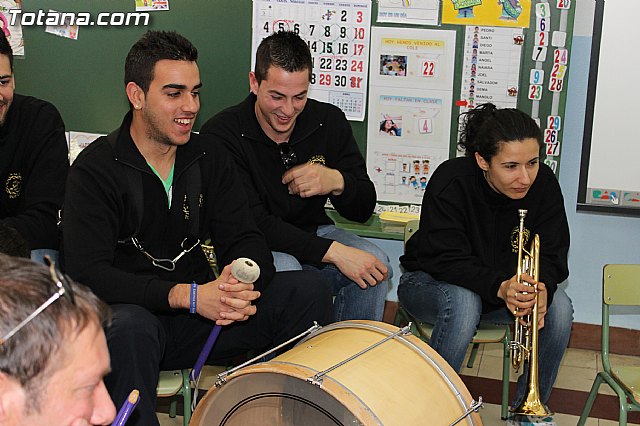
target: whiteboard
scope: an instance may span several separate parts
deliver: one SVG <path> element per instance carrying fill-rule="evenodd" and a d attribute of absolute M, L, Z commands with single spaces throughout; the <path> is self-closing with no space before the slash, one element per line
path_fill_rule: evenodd
<path fill-rule="evenodd" d="M 596 0 L 596 8 L 587 101 L 578 205 L 578 209 L 625 214 L 640 215 L 640 118 L 637 101 L 640 77 L 640 57 L 637 53 L 638 27 L 640 12 L 640 0 Z"/>

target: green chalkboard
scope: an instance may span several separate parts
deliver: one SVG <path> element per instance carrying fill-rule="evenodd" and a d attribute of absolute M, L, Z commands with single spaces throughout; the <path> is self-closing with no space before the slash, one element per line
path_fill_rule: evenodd
<path fill-rule="evenodd" d="M 223 108 L 239 102 L 248 94 L 248 73 L 250 69 L 252 0 L 171 0 L 169 11 L 151 12 L 149 26 L 114 26 L 104 27 L 92 26 L 80 27 L 77 40 L 71 40 L 43 32 L 45 27 L 33 26 L 23 27 L 25 43 L 25 58 L 16 60 L 15 68 L 17 92 L 36 96 L 50 101 L 58 107 L 69 131 L 107 132 L 118 126 L 128 107 L 123 80 L 125 57 L 132 44 L 148 30 L 175 30 L 191 40 L 199 50 L 199 64 L 203 88 L 201 92 L 201 109 L 196 125 L 196 130 L 211 116 Z M 47 1 L 23 0 L 24 12 L 33 12 L 45 7 L 52 10 L 74 12 L 135 12 L 135 0 L 51 0 Z"/>

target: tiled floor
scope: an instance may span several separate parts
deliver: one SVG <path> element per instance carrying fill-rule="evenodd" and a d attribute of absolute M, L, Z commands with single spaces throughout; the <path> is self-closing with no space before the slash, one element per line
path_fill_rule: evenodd
<path fill-rule="evenodd" d="M 573 391 L 568 393 L 570 399 L 573 395 L 583 397 L 589 392 L 595 376 L 602 366 L 599 352 L 574 349 L 569 349 L 565 355 L 556 381 L 555 388 Z M 481 345 L 476 362 L 472 369 L 464 367 L 460 375 L 486 379 L 501 380 L 502 361 L 501 356 L 502 346 L 497 344 Z M 485 404 L 480 412 L 484 425 L 506 425 L 507 422 L 500 420 L 500 406 L 496 404 Z M 573 426 L 577 424 L 579 415 L 566 414 L 567 410 L 563 408 L 563 403 L 556 400 L 556 406 L 551 405 L 551 409 L 557 412 L 553 417 L 558 426 Z M 635 357 L 611 355 L 610 357 L 613 365 L 633 365 L 640 366 L 640 357 Z M 174 420 L 165 414 L 159 413 L 160 425 L 165 426 L 182 426 L 182 417 L 178 416 Z M 618 421 L 591 418 L 587 421 L 586 426 L 610 426 L 617 425 Z M 201 381 L 201 387 L 206 388 L 210 387 L 217 372 L 213 370 L 208 370 L 208 376 Z M 601 386 L 600 393 L 606 395 L 615 395 L 606 384 Z M 617 419 L 617 412 L 615 408 L 612 413 L 607 412 L 608 416 Z M 511 371 L 511 381 L 515 381 L 516 375 Z M 554 393 L 551 400 L 554 401 Z"/>
<path fill-rule="evenodd" d="M 569 348 L 563 359 L 554 388 L 578 391 L 586 398 L 597 372 L 602 370 L 601 356 L 599 352 Z M 481 345 L 478 355 L 479 359 L 472 369 L 464 367 L 461 374 L 470 376 L 491 378 L 501 381 L 502 361 L 502 345 L 496 344 Z M 485 425 L 501 425 L 507 423 L 500 420 L 500 405 L 486 404 L 481 413 Z M 580 416 L 565 414 L 562 406 L 553 406 L 549 407 L 558 413 L 553 417 L 558 426 L 576 425 Z M 640 357 L 621 356 L 611 354 L 610 358 L 612 365 L 631 365 L 640 366 Z M 618 425 L 617 421 L 589 418 L 585 425 L 590 426 Z M 599 390 L 599 394 L 610 395 L 615 395 L 609 386 L 602 384 Z M 513 370 L 510 373 L 510 380 L 514 382 L 517 377 Z M 610 413 L 610 417 L 617 418 L 617 410 Z"/>

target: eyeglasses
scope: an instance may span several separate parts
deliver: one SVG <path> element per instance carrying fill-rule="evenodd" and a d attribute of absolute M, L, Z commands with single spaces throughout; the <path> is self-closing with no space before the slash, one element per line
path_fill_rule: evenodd
<path fill-rule="evenodd" d="M 62 296 L 64 296 L 71 304 L 75 305 L 75 299 L 71 285 L 66 276 L 55 268 L 55 262 L 48 257 L 50 256 L 45 256 L 45 261 L 49 267 L 50 276 L 57 289 L 51 297 L 43 303 L 25 319 L 0 339 L 0 345 L 4 343 L 49 306 Z"/>
<path fill-rule="evenodd" d="M 180 244 L 182 251 L 173 259 L 164 258 L 158 259 L 154 257 L 145 250 L 140 242 L 134 237 L 132 237 L 131 240 L 134 246 L 144 254 L 151 261 L 153 265 L 157 267 L 165 270 L 171 272 L 175 270 L 176 264 L 181 257 L 188 253 L 201 243 L 198 238 L 193 245 L 189 246 L 187 237 Z"/>
<path fill-rule="evenodd" d="M 289 169 L 297 164 L 297 156 L 295 152 L 288 142 L 278 144 L 281 159 L 286 169 Z"/>

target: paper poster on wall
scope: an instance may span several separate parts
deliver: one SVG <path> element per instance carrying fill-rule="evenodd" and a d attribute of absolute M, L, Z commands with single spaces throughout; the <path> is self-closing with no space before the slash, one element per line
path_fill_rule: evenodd
<path fill-rule="evenodd" d="M 442 24 L 473 25 L 495 26 L 504 27 L 515 27 L 528 28 L 529 24 L 531 8 L 531 0 L 494 0 L 490 1 L 482 0 L 444 0 L 442 3 Z"/>
<path fill-rule="evenodd" d="M 370 0 L 343 0 L 339 2 L 318 0 L 253 0 L 253 41 L 251 57 L 253 70 L 255 63 L 255 53 L 261 40 L 274 32 L 286 30 L 295 32 L 307 42 L 312 53 L 313 67 L 308 97 L 338 106 L 350 120 L 363 121 L 365 112 L 370 32 Z"/>
<path fill-rule="evenodd" d="M 105 135 L 101 134 L 82 132 L 70 131 L 68 133 L 69 155 L 69 160 L 71 164 L 72 164 L 81 151 L 94 141 L 100 137 Z"/>
<path fill-rule="evenodd" d="M 466 26 L 460 102 L 460 114 L 480 104 L 490 102 L 501 108 L 515 108 L 517 104 L 517 97 L 519 90 L 520 64 L 521 55 L 524 38 L 523 30 L 519 28 L 509 28 Z"/>
<path fill-rule="evenodd" d="M 169 10 L 169 0 L 135 0 L 136 11 L 165 11 Z"/>
<path fill-rule="evenodd" d="M 62 23 L 61 25 L 47 25 L 44 32 L 56 35 L 60 37 L 72 39 L 77 40 L 78 36 L 78 32 L 79 26 L 75 24 L 71 25 L 72 16 L 65 16 L 64 19 L 61 19 Z M 53 10 L 48 10 L 51 15 L 59 13 Z"/>
<path fill-rule="evenodd" d="M 394 147 L 390 146 L 378 145 L 372 149 L 368 147 L 368 152 L 372 153 L 371 160 L 368 167 L 368 173 L 375 185 L 379 201 L 403 202 L 417 204 L 421 203 L 427 183 L 434 170 L 444 161 L 448 158 L 446 152 L 422 150 L 400 146 Z"/>
<path fill-rule="evenodd" d="M 367 131 L 368 138 L 367 151 L 367 165 L 369 174 L 375 184 L 379 201 L 419 203 L 422 197 L 422 192 L 433 171 L 440 163 L 448 158 L 449 149 L 455 42 L 456 35 L 454 31 L 420 29 L 406 29 L 373 27 L 372 32 L 370 91 Z"/>
<path fill-rule="evenodd" d="M 439 11 L 439 0 L 378 0 L 378 11 L 377 22 L 388 22 L 421 25 L 438 25 Z"/>
<path fill-rule="evenodd" d="M 21 0 L 0 0 L 0 21 L 2 25 L 2 29 L 11 47 L 14 56 L 24 56 L 24 44 L 22 28 L 20 23 L 20 19 L 14 18 L 11 17 L 19 17 L 19 14 L 10 14 L 8 10 L 15 9 L 21 9 Z M 14 19 L 15 20 L 14 25 L 10 25 Z"/>

